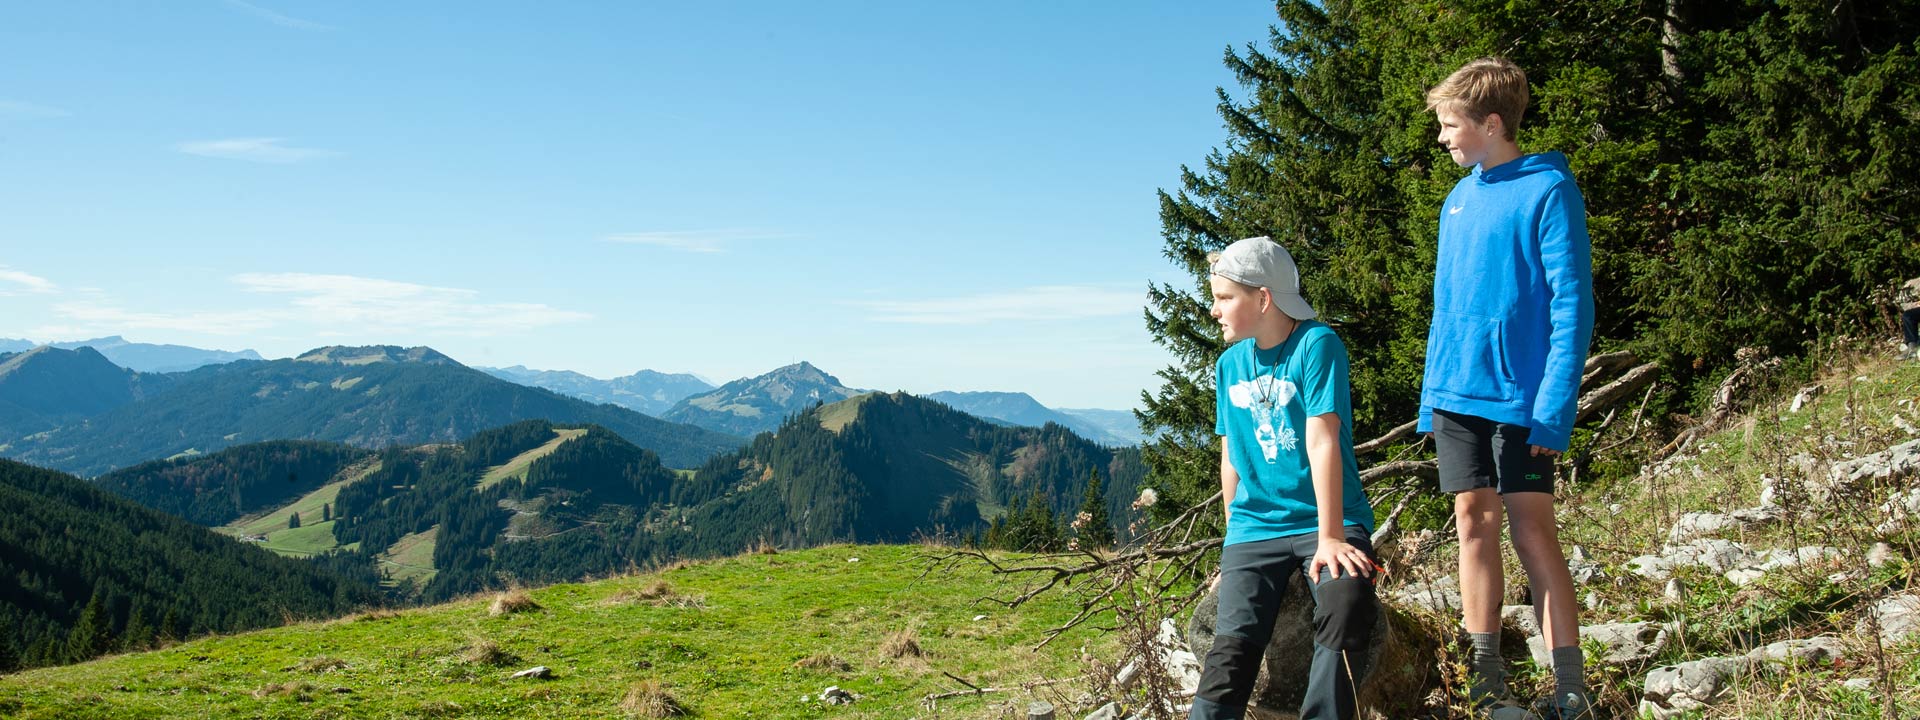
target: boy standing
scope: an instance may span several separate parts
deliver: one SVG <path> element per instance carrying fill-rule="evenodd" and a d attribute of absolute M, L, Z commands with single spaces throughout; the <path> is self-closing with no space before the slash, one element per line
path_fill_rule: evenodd
<path fill-rule="evenodd" d="M 1243 718 L 1283 594 L 1294 573 L 1304 573 L 1314 598 L 1315 647 L 1301 717 L 1350 719 L 1356 716 L 1354 677 L 1366 675 L 1364 650 L 1379 614 L 1371 578 L 1377 567 L 1369 539 L 1375 516 L 1362 490 L 1353 453 L 1347 354 L 1341 341 L 1300 294 L 1297 268 L 1287 250 L 1263 236 L 1234 242 L 1211 261 L 1212 316 L 1220 322 L 1230 346 L 1216 364 L 1216 433 L 1222 437 L 1221 484 L 1226 517 L 1214 641 L 1192 707 L 1191 718 Z"/>
<path fill-rule="evenodd" d="M 1544 716 L 1566 720 L 1591 718 L 1572 580 L 1558 540 L 1554 508 L 1554 457 L 1567 450 L 1593 323 L 1590 247 L 1583 200 L 1561 152 L 1521 155 L 1514 136 L 1530 97 L 1524 72 L 1505 59 L 1485 58 L 1467 63 L 1426 95 L 1441 127 L 1438 138 L 1458 165 L 1475 169 L 1450 191 L 1440 218 L 1433 305 L 1418 428 L 1434 436 L 1442 491 L 1453 493 L 1460 546 L 1459 568 L 1464 624 L 1473 641 L 1471 698 L 1494 718 L 1530 716 L 1511 701 L 1499 655 L 1500 607 L 1504 583 L 1500 542 L 1503 504 L 1509 519 L 1514 548 L 1526 572 L 1556 680 L 1554 695 L 1534 708 Z"/>

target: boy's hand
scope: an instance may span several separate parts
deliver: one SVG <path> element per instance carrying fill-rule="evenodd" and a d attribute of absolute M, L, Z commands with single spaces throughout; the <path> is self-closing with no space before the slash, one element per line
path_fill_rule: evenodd
<path fill-rule="evenodd" d="M 1376 567 L 1370 557 L 1358 548 L 1342 540 L 1331 541 L 1321 540 L 1308 568 L 1308 576 L 1317 582 L 1321 567 L 1328 567 L 1334 579 L 1342 577 L 1342 570 L 1353 576 L 1371 578 Z"/>
<path fill-rule="evenodd" d="M 1535 445 L 1530 447 L 1532 456 L 1541 456 L 1554 457 L 1560 455 L 1559 451 L 1546 448 Z"/>

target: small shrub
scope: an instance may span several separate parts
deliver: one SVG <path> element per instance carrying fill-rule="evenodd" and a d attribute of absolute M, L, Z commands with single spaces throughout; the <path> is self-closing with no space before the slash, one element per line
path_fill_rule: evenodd
<path fill-rule="evenodd" d="M 525 590 L 518 588 L 497 594 L 490 607 L 489 614 L 495 616 L 541 610 L 541 606 L 533 600 Z"/>
<path fill-rule="evenodd" d="M 680 716 L 685 714 L 685 708 L 657 680 L 641 680 L 632 685 L 619 705 L 620 709 L 629 715 L 643 718 L 660 719 Z"/>
<path fill-rule="evenodd" d="M 353 618 L 356 622 L 378 621 L 400 617 L 400 613 L 396 610 L 384 608 L 378 608 L 361 613 Z"/>

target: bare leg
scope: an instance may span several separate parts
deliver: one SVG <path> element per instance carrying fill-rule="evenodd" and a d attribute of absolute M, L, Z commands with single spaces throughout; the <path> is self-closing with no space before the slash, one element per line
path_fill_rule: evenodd
<path fill-rule="evenodd" d="M 1500 496 L 1492 487 L 1455 493 L 1455 516 L 1460 544 L 1458 563 L 1461 596 L 1464 614 L 1463 623 L 1469 633 L 1500 632 L 1499 612 L 1504 586 L 1504 577 L 1500 539 L 1503 512 Z"/>
<path fill-rule="evenodd" d="M 1528 576 L 1544 638 L 1549 649 L 1579 645 L 1578 603 L 1569 569 L 1558 538 L 1552 494 L 1538 492 L 1507 493 L 1503 498 L 1510 519 L 1512 540 L 1517 554 Z"/>

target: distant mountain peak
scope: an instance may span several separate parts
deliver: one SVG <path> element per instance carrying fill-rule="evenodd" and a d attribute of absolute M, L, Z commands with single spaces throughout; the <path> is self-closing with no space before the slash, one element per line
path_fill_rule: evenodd
<path fill-rule="evenodd" d="M 360 365 L 385 362 L 442 365 L 460 365 L 457 361 L 426 346 L 407 348 L 388 345 L 369 346 L 329 346 L 313 349 L 295 358 L 296 362 L 306 362 L 345 365 Z"/>

